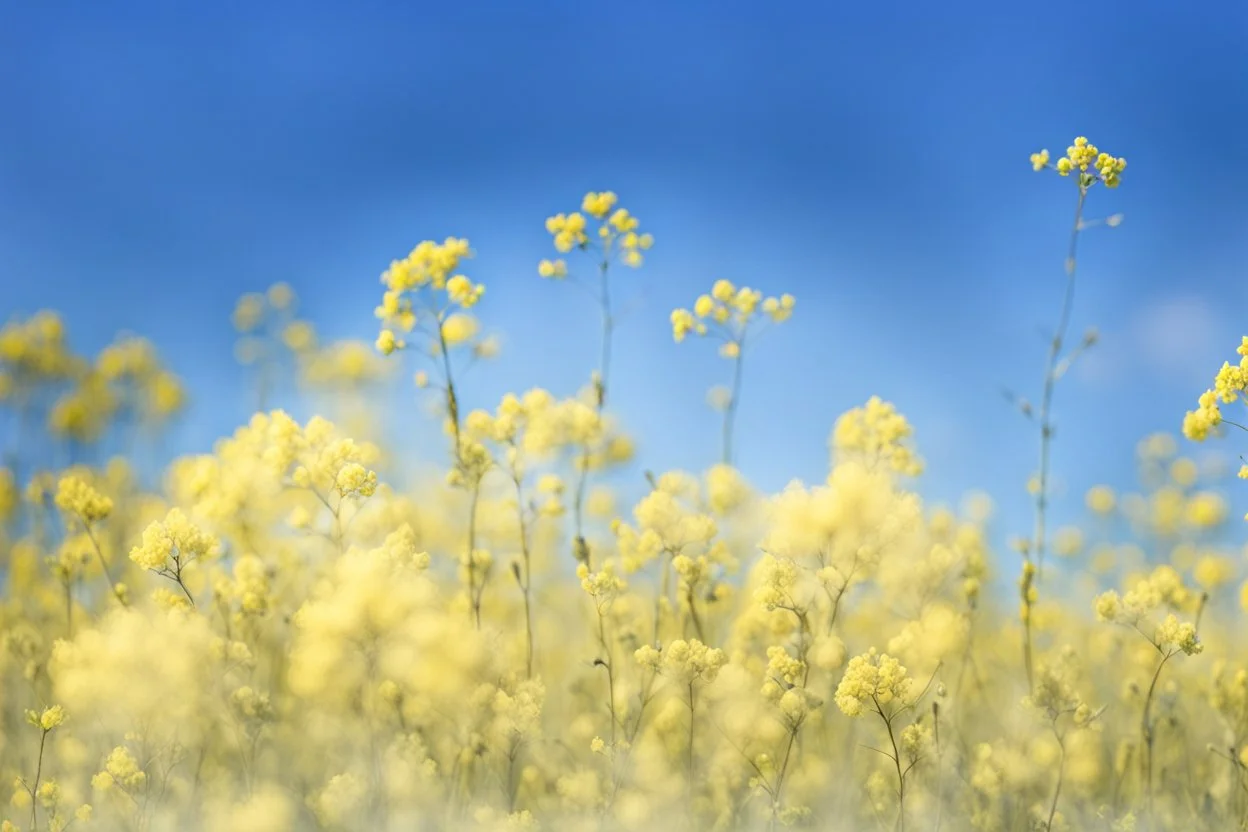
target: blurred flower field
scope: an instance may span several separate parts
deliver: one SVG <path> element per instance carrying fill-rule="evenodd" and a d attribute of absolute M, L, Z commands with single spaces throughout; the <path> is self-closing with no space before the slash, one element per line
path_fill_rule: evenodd
<path fill-rule="evenodd" d="M 1097 192 L 1129 180 L 1125 162 L 1079 137 L 1060 157 L 1032 154 L 1038 187 L 1067 188 L 1076 213 L 1064 262 L 1064 294 L 1054 295 L 1048 361 L 998 418 L 1026 418 L 1034 429 L 1037 470 L 1017 472 L 1035 501 L 1034 527 L 999 545 L 987 495 L 972 495 L 957 512 L 921 501 L 923 429 L 877 397 L 829 424 L 826 479 L 761 494 L 735 466 L 737 404 L 751 393 L 743 363 L 762 331 L 779 340 L 802 302 L 759 277 L 760 290 L 719 279 L 670 315 L 674 349 L 717 349 L 723 376 L 705 379 L 723 452 L 701 471 L 666 470 L 661 459 L 637 459 L 634 440 L 613 411 L 612 354 L 619 294 L 663 240 L 611 192 L 591 192 L 544 221 L 551 248 L 530 277 L 578 287 L 602 327 L 583 390 L 566 398 L 520 379 L 492 410 L 465 408 L 473 363 L 492 359 L 506 323 L 462 238 L 422 242 L 384 268 L 376 308 L 379 330 L 323 344 L 314 322 L 299 317 L 296 289 L 281 283 L 238 300 L 232 322 L 258 412 L 205 454 L 161 460 L 161 433 L 194 402 L 152 342 L 127 334 L 93 357 L 74 352 L 67 322 L 50 310 L 10 319 L 0 332 L 0 390 L 5 458 L 0 473 L 0 770 L 3 830 L 765 830 L 1248 830 L 1248 548 L 1221 489 L 1248 486 L 1241 396 L 1248 392 L 1248 335 L 1174 423 L 1175 433 L 1140 440 L 1136 491 L 1092 488 L 1081 527 L 1051 523 L 1053 415 L 1064 375 L 1098 339 L 1069 331 L 1080 249 L 1124 220 L 1096 215 Z M 407 428 L 445 438 L 438 476 L 411 476 L 401 451 L 380 440 L 372 416 L 396 385 L 438 413 Z M 269 406 L 275 385 L 288 374 L 331 410 L 302 422 Z M 1195 461 L 1191 443 L 1208 440 L 1226 454 Z"/>

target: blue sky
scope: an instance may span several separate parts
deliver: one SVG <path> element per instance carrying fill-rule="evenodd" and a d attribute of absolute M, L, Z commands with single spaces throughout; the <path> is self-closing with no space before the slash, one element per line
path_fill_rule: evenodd
<path fill-rule="evenodd" d="M 421 239 L 467 235 L 479 254 L 468 273 L 489 286 L 480 316 L 506 339 L 503 358 L 467 381 L 470 405 L 492 404 L 503 390 L 540 385 L 568 394 L 591 370 L 596 354 L 596 312 L 579 293 L 538 279 L 534 264 L 550 252 L 544 217 L 576 207 L 585 190 L 613 188 L 658 240 L 646 269 L 618 278 L 638 304 L 619 330 L 613 397 L 652 469 L 703 468 L 717 456 L 718 424 L 703 395 L 726 371 L 709 343 L 672 344 L 666 316 L 721 277 L 799 298 L 795 318 L 749 353 L 738 445 L 742 469 L 766 488 L 825 473 L 827 436 L 835 415 L 879 393 L 912 418 L 929 468 L 921 489 L 942 501 L 979 487 L 997 495 L 1006 531 L 1029 528 L 1022 484 L 1035 465 L 1035 434 L 1000 398 L 1002 385 L 1037 394 L 1046 342 L 1060 300 L 1074 183 L 1030 171 L 1027 154 L 1044 146 L 1059 154 L 1077 133 L 1130 162 L 1122 189 L 1092 195 L 1090 216 L 1124 212 L 1125 224 L 1085 235 L 1074 329 L 1099 325 L 1104 343 L 1058 391 L 1055 466 L 1068 492 L 1057 514 L 1078 515 L 1082 490 L 1093 482 L 1130 483 L 1134 443 L 1147 432 L 1173 429 L 1248 328 L 1248 141 L 1248 5 L 1219 2 L 1185 15 L 1166 2 L 1101 3 L 1089 8 L 1019 4 L 629 3 L 108 3 L 5 3 L 0 24 L 0 318 L 49 306 L 64 311 L 77 346 L 94 351 L 122 328 L 153 338 L 194 391 L 194 408 L 172 445 L 198 451 L 248 416 L 227 318 L 237 295 L 286 279 L 301 293 L 304 310 L 328 337 L 374 337 L 379 272 Z"/>

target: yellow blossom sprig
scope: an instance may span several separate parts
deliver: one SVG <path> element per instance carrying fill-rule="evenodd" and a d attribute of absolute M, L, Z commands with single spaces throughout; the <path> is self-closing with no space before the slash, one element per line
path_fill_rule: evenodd
<path fill-rule="evenodd" d="M 159 428 L 186 406 L 186 393 L 181 380 L 164 366 L 153 344 L 146 339 L 136 336 L 122 336 L 101 351 L 95 361 L 94 371 L 109 387 L 109 393 L 115 401 L 115 418 L 120 427 L 149 430 Z"/>
<path fill-rule="evenodd" d="M 480 324 L 470 312 L 484 296 L 485 287 L 458 272 L 462 262 L 474 256 L 467 239 L 448 237 L 441 244 L 428 240 L 420 242 L 403 260 L 394 260 L 380 278 L 386 290 L 375 314 L 383 326 L 374 346 L 385 356 L 408 348 L 407 336 L 422 335 L 423 348 L 441 379 L 435 386 L 443 395 L 452 442 L 453 471 L 447 481 L 469 491 L 467 541 L 462 559 L 475 623 L 480 628 L 482 595 L 490 562 L 477 547 L 476 536 L 481 481 L 492 462 L 483 446 L 465 435 L 451 354 L 452 349 L 469 349 L 472 360 L 493 357 L 498 350 L 494 340 L 480 337 Z M 431 386 L 428 374 L 422 370 L 414 376 L 419 389 Z"/>
<path fill-rule="evenodd" d="M 613 563 L 607 560 L 597 572 L 591 570 L 585 561 L 578 564 L 576 572 L 582 588 L 593 601 L 596 613 L 598 646 L 603 654 L 593 662 L 607 672 L 607 696 L 610 725 L 610 743 L 614 748 L 619 721 L 616 706 L 617 667 L 614 660 L 613 641 L 607 631 L 607 611 L 611 605 L 627 588 L 627 583 L 617 574 Z"/>
<path fill-rule="evenodd" d="M 700 486 L 695 478 L 683 472 L 667 472 L 656 478 L 647 471 L 652 490 L 633 507 L 634 525 L 617 518 L 610 523 L 624 569 L 628 573 L 638 572 L 657 560 L 659 571 L 659 588 L 655 598 L 654 623 L 654 639 L 659 639 L 675 588 L 682 617 L 678 634 L 686 635 L 687 624 L 692 624 L 698 638 L 706 638 L 698 610 L 698 595 L 714 598 L 714 571 L 732 565 L 732 558 L 723 542 L 716 540 L 718 526 L 714 518 L 698 505 Z M 674 587 L 673 574 L 679 578 Z"/>
<path fill-rule="evenodd" d="M 67 520 L 67 525 L 71 520 L 80 525 L 90 542 L 113 595 L 124 604 L 124 593 L 119 590 L 120 585 L 113 580 L 96 533 L 96 526 L 113 512 L 113 501 L 99 492 L 89 483 L 76 475 L 66 475 L 58 481 L 55 503 Z"/>
<path fill-rule="evenodd" d="M 372 345 L 361 339 L 346 339 L 327 344 L 322 347 L 312 346 L 298 352 L 301 380 L 310 389 L 325 393 L 331 402 L 336 403 L 335 399 L 342 398 L 349 402 L 363 401 L 369 392 L 380 388 L 381 383 L 389 379 L 396 365 L 378 354 Z"/>
<path fill-rule="evenodd" d="M 10 393 L 22 389 L 26 383 L 63 380 L 73 376 L 81 367 L 81 359 L 73 354 L 68 345 L 65 326 L 60 315 L 50 310 L 41 310 L 28 318 L 11 320 L 0 328 L 0 362 L 5 380 L 4 390 Z"/>
<path fill-rule="evenodd" d="M 669 679 L 683 688 L 689 712 L 689 721 L 686 750 L 687 788 L 691 809 L 695 778 L 695 735 L 697 696 L 698 689 L 715 681 L 723 667 L 728 664 L 728 656 L 722 649 L 710 647 L 696 639 L 676 639 L 664 647 L 648 645 L 638 648 L 634 654 L 635 660 L 642 666 Z"/>
<path fill-rule="evenodd" d="M 27 319 L 15 319 L 0 329 L 0 406 L 10 406 L 17 412 L 17 442 L 24 453 L 37 438 L 28 433 L 41 422 L 52 436 L 87 445 L 98 443 L 114 430 L 128 449 L 139 427 L 158 428 L 183 406 L 186 395 L 178 378 L 163 367 L 151 342 L 127 334 L 103 349 L 94 361 L 72 352 L 61 316 L 49 311 L 42 311 Z"/>
<path fill-rule="evenodd" d="M 1225 417 L 1220 405 L 1231 405 L 1241 401 L 1248 406 L 1248 335 L 1242 337 L 1237 353 L 1240 357 L 1238 364 L 1224 363 L 1214 379 L 1214 386 L 1200 396 L 1197 410 L 1187 412 L 1182 423 L 1182 432 L 1190 441 L 1203 442 L 1211 435 L 1217 435 L 1222 424 L 1248 432 L 1248 424 Z M 1248 479 L 1248 462 L 1238 472 L 1239 478 Z"/>
<path fill-rule="evenodd" d="M 791 770 L 794 749 L 802 729 L 813 712 L 822 707 L 824 701 L 807 687 L 811 666 L 805 659 L 793 656 L 783 646 L 773 645 L 767 648 L 768 661 L 761 695 L 777 708 L 787 736 L 778 770 L 772 763 L 771 757 L 765 753 L 756 759 L 746 758 L 756 776 L 750 779 L 752 784 L 767 793 L 771 801 L 771 826 L 782 821 L 786 808 L 784 804 L 784 789 Z M 808 653 L 804 637 L 798 644 L 803 656 Z M 804 632 L 807 620 L 802 616 Z"/>
<path fill-rule="evenodd" d="M 1096 331 L 1091 329 L 1074 349 L 1064 353 L 1073 307 L 1077 261 L 1076 256 L 1080 233 L 1091 225 L 1083 217 L 1087 197 L 1091 189 L 1098 183 L 1112 189 L 1119 186 L 1126 163 L 1125 159 L 1102 152 L 1084 137 L 1077 137 L 1062 158 L 1051 165 L 1047 149 L 1031 155 L 1033 170 L 1053 169 L 1064 178 L 1075 172 L 1078 195 L 1065 263 L 1066 282 L 1057 324 L 1050 341 L 1039 407 L 1034 415 L 1039 431 L 1039 469 L 1031 489 L 1035 504 L 1033 536 L 1021 550 L 1026 563 L 1035 560 L 1036 570 L 1023 590 L 1023 663 L 1029 689 L 1033 686 L 1033 635 L 1030 611 L 1035 602 L 1034 583 L 1042 573 L 1048 546 L 1047 535 L 1051 446 L 1054 430 L 1052 407 L 1056 384 L 1073 364 L 1077 357 L 1096 343 Z M 1033 419 L 1032 407 L 1026 400 L 1018 399 L 1023 414 Z M 1121 215 L 1116 215 L 1104 221 L 1107 226 L 1114 227 L 1121 223 Z"/>
<path fill-rule="evenodd" d="M 1040 665 L 1037 670 L 1036 684 L 1032 692 L 1024 698 L 1023 705 L 1044 717 L 1059 748 L 1059 756 L 1054 788 L 1044 828 L 1053 829 L 1065 780 L 1067 757 L 1067 736 L 1071 729 L 1088 729 L 1101 717 L 1107 706 L 1094 711 L 1075 690 L 1072 679 L 1075 648 L 1067 647 L 1061 651 L 1054 662 Z"/>
<path fill-rule="evenodd" d="M 1191 656 L 1203 653 L 1204 647 L 1198 635 L 1199 622 L 1209 595 L 1203 592 L 1199 597 L 1194 622 L 1182 621 L 1173 613 L 1169 613 L 1158 623 L 1149 625 L 1149 615 L 1162 607 L 1179 608 L 1191 605 L 1193 594 L 1182 582 L 1176 571 L 1168 566 L 1160 566 L 1148 577 L 1137 582 L 1134 588 L 1122 596 L 1111 590 L 1098 596 L 1094 605 L 1098 619 L 1128 626 L 1140 634 L 1156 651 L 1159 657 L 1145 696 L 1140 726 L 1141 738 L 1141 781 L 1146 800 L 1146 809 L 1150 822 L 1155 822 L 1154 805 L 1154 766 L 1156 735 L 1155 721 L 1152 717 L 1152 705 L 1160 676 L 1167 663 L 1175 656 L 1181 654 Z"/>
<path fill-rule="evenodd" d="M 922 473 L 923 463 L 912 448 L 913 427 L 903 414 L 891 403 L 873 395 L 862 407 L 854 408 L 838 417 L 830 439 L 833 461 L 862 460 L 873 468 L 879 467 L 906 476 L 916 476 Z"/>
<path fill-rule="evenodd" d="M 512 563 L 512 573 L 522 593 L 525 613 L 526 675 L 532 678 L 535 652 L 532 601 L 532 532 L 538 518 L 563 514 L 562 494 L 564 489 L 562 480 L 551 473 L 539 478 L 536 491 L 545 497 L 541 503 L 526 498 L 526 479 L 532 458 L 547 455 L 566 440 L 568 408 L 559 404 L 546 390 L 533 389 L 520 396 L 506 393 L 494 414 L 479 410 L 470 413 L 466 422 L 468 431 L 474 441 L 494 443 L 502 453 L 496 455 L 514 487 L 521 553 L 521 561 Z"/>
<path fill-rule="evenodd" d="M 184 580 L 184 572 L 191 564 L 220 554 L 220 543 L 215 537 L 203 531 L 189 520 L 179 508 L 172 508 L 163 521 L 153 522 L 144 530 L 141 544 L 131 550 L 130 559 L 145 570 L 151 571 L 176 583 L 191 606 L 195 605 L 194 599 Z"/>
<path fill-rule="evenodd" d="M 593 381 L 597 405 L 600 411 L 606 402 L 611 356 L 612 338 L 615 322 L 608 276 L 611 265 L 617 261 L 630 268 L 639 268 L 645 259 L 643 253 L 653 246 L 653 235 L 639 232 L 640 221 L 625 208 L 617 207 L 618 196 L 612 191 L 591 192 L 584 196 L 580 212 L 562 213 L 547 218 L 545 228 L 552 236 L 555 250 L 562 255 L 575 250 L 593 252 L 597 259 L 598 277 L 597 296 L 602 318 L 602 338 L 600 363 Z M 538 266 L 539 275 L 544 278 L 562 280 L 569 279 L 569 270 L 565 259 L 543 259 Z M 590 219 L 597 223 L 596 232 L 589 228 Z"/>
<path fill-rule="evenodd" d="M 630 268 L 639 268 L 645 259 L 643 253 L 651 248 L 654 240 L 650 233 L 639 233 L 640 220 L 625 208 L 617 207 L 618 196 L 612 191 L 590 192 L 583 197 L 581 212 L 561 213 L 547 218 L 545 226 L 558 253 L 567 254 L 575 249 L 593 253 L 597 259 L 597 289 L 585 287 L 597 300 L 601 316 L 601 341 L 599 365 L 591 379 L 593 402 L 600 416 L 605 407 L 609 383 L 613 335 L 616 323 L 616 310 L 613 304 L 609 275 L 612 264 L 617 261 Z M 591 555 L 584 531 L 583 504 L 589 478 L 590 458 L 601 450 L 585 442 L 578 467 L 573 506 L 574 525 L 573 556 L 579 562 L 589 562 Z M 569 269 L 564 258 L 540 260 L 538 271 L 542 278 L 569 280 Z M 597 232 L 591 235 L 588 217 L 598 223 Z"/>
<path fill-rule="evenodd" d="M 116 746 L 109 754 L 102 769 L 91 777 L 91 786 L 94 791 L 103 795 L 111 792 L 125 796 L 133 806 L 140 806 L 144 801 L 140 801 L 141 794 L 135 795 L 146 790 L 149 784 L 147 773 L 129 749 L 125 746 Z"/>
<path fill-rule="evenodd" d="M 482 298 L 486 288 L 458 271 L 462 262 L 474 256 L 467 239 L 448 237 L 440 244 L 430 240 L 422 241 L 403 259 L 393 261 L 380 278 L 385 290 L 381 304 L 374 311 L 383 326 L 374 346 L 385 356 L 408 348 L 407 336 L 420 334 L 424 339 L 423 348 L 440 374 L 454 446 L 453 455 L 457 462 L 461 459 L 461 416 L 450 354 L 452 348 L 469 347 L 474 357 L 488 357 L 496 351 L 491 342 L 479 339 L 480 324 L 469 312 Z"/>
<path fill-rule="evenodd" d="M 761 292 L 744 286 L 739 288 L 729 281 L 721 279 L 715 282 L 710 293 L 698 297 L 691 311 L 680 307 L 670 314 L 674 340 L 679 344 L 690 334 L 720 338 L 719 355 L 733 362 L 732 384 L 715 404 L 724 412 L 721 463 L 727 465 L 732 463 L 733 428 L 740 395 L 744 350 L 747 338 L 755 338 L 766 323 L 780 323 L 789 319 L 796 302 L 791 294 L 764 298 Z"/>
<path fill-rule="evenodd" d="M 31 816 L 30 822 L 32 831 L 38 828 L 38 805 L 45 800 L 52 803 L 56 801 L 49 800 L 56 792 L 56 785 L 50 781 L 41 785 L 45 752 L 49 733 L 65 722 L 66 712 L 60 704 L 42 708 L 42 711 L 27 710 L 25 714 L 26 723 L 40 730 L 40 741 L 36 767 L 33 783 L 28 784 L 20 776 L 16 781 L 16 785 L 25 790 L 26 796 L 30 800 Z"/>
<path fill-rule="evenodd" d="M 263 292 L 249 292 L 239 297 L 230 319 L 238 336 L 233 353 L 240 364 L 254 369 L 256 390 L 256 412 L 265 411 L 270 405 L 270 401 L 289 355 L 299 360 L 318 345 L 316 331 L 311 323 L 296 317 L 298 298 L 293 288 L 286 282 L 276 282 Z"/>
<path fill-rule="evenodd" d="M 63 389 L 66 384 L 91 375 L 89 363 L 70 348 L 64 323 L 60 315 L 50 310 L 42 310 L 29 317 L 13 319 L 0 328 L 0 406 L 13 409 L 16 420 L 15 438 L 20 446 L 4 449 L 15 456 L 8 464 L 16 468 L 21 460 L 17 455 L 27 450 L 27 445 L 35 440 L 31 429 L 47 417 L 54 425 L 64 422 L 64 412 L 53 419 L 47 411 L 47 399 Z M 75 397 L 75 404 L 81 406 L 81 416 L 94 419 L 101 411 L 89 399 Z"/>
<path fill-rule="evenodd" d="M 111 429 L 127 451 L 141 433 L 148 434 L 161 428 L 186 406 L 187 395 L 181 380 L 164 365 L 154 345 L 148 339 L 123 333 L 112 343 L 102 349 L 90 366 L 85 365 L 75 374 L 73 386 L 56 399 L 48 416 L 48 427 L 55 434 L 83 443 L 99 442 Z"/>
<path fill-rule="evenodd" d="M 346 529 L 344 507 L 349 504 L 357 505 L 376 494 L 379 482 L 376 472 L 367 467 L 376 461 L 381 451 L 371 443 L 358 443 L 353 439 L 341 436 L 333 423 L 321 417 L 313 417 L 302 426 L 283 411 L 274 411 L 267 421 L 273 442 L 264 452 L 264 457 L 274 471 L 291 486 L 311 493 L 332 515 L 334 523 L 329 539 L 340 549 Z"/>
<path fill-rule="evenodd" d="M 874 712 L 884 723 L 892 750 L 878 752 L 894 763 L 897 782 L 898 810 L 894 828 L 899 832 L 905 832 L 905 788 L 908 775 L 919 760 L 919 756 L 914 753 L 904 769 L 902 751 L 898 744 L 894 723 L 899 716 L 914 707 L 926 694 L 935 678 L 935 672 L 924 688 L 916 693 L 907 669 L 895 658 L 871 648 L 868 652 L 850 659 L 835 695 L 836 704 L 845 715 L 855 717 Z"/>
<path fill-rule="evenodd" d="M 1090 188 L 1098 182 L 1111 189 L 1118 187 L 1121 181 L 1121 175 L 1127 165 L 1126 160 L 1100 151 L 1095 145 L 1090 144 L 1086 137 L 1077 137 L 1067 149 L 1066 154 L 1051 165 L 1049 150 L 1042 150 L 1029 156 L 1034 171 L 1039 171 L 1047 169 L 1055 170 L 1060 176 L 1067 177 L 1078 171 L 1077 181 L 1082 189 Z"/>

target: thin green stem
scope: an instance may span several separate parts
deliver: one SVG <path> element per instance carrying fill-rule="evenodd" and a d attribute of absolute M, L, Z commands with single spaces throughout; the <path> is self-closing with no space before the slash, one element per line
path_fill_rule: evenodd
<path fill-rule="evenodd" d="M 454 446 L 454 461 L 462 464 L 462 450 L 459 420 L 459 405 L 454 383 L 448 347 L 442 322 L 439 315 L 438 328 L 439 351 L 442 360 L 446 386 L 445 390 L 446 394 L 448 413 L 452 423 Z"/>
<path fill-rule="evenodd" d="M 481 610 L 486 579 L 485 569 L 477 582 L 477 568 L 475 555 L 476 547 L 476 523 L 480 494 L 480 480 L 476 479 L 473 484 L 469 510 L 467 542 L 467 564 L 469 584 L 469 589 L 475 628 L 479 630 L 481 626 Z"/>
<path fill-rule="evenodd" d="M 599 265 L 600 286 L 599 294 L 602 328 L 600 363 L 593 385 L 596 411 L 600 417 L 604 410 L 607 397 L 614 327 L 609 281 L 609 271 L 610 261 L 608 252 L 604 251 L 604 256 Z M 591 447 L 588 441 L 583 446 L 579 461 L 573 508 L 575 530 L 574 555 L 576 560 L 592 567 L 590 550 L 584 534 L 584 502 L 590 470 Z"/>
<path fill-rule="evenodd" d="M 905 826 L 905 809 L 904 805 L 905 789 L 905 777 L 900 764 L 900 754 L 892 724 L 892 719 L 884 714 L 877 701 L 876 706 L 878 712 L 886 727 L 893 753 L 891 758 L 894 763 L 898 782 L 898 794 L 899 800 L 898 813 L 895 824 L 896 832 L 904 832 Z"/>
<path fill-rule="evenodd" d="M 84 522 L 84 529 L 91 543 L 96 554 L 102 570 L 109 584 L 112 594 L 120 600 L 122 600 L 117 591 L 117 586 L 110 573 L 99 543 L 93 532 L 90 524 Z"/>
<path fill-rule="evenodd" d="M 41 738 L 36 772 L 33 785 L 30 791 L 32 803 L 31 804 L 31 830 L 37 830 L 37 809 L 39 800 L 38 793 L 41 777 L 43 760 L 47 737 L 49 732 L 47 729 L 42 729 Z"/>
<path fill-rule="evenodd" d="M 694 746 L 695 740 L 695 691 L 693 679 L 687 685 L 689 712 L 689 720 L 687 754 L 687 792 L 688 810 L 692 819 L 693 811 L 693 803 L 695 764 Z"/>
<path fill-rule="evenodd" d="M 1064 772 L 1066 760 L 1066 749 L 1063 736 L 1056 730 L 1056 721 L 1054 721 L 1053 731 L 1059 745 L 1060 752 L 1057 776 L 1054 792 L 1050 805 L 1047 822 L 1045 828 L 1051 832 L 1053 828 L 1053 823 L 1062 789 L 1064 780 Z"/>
<path fill-rule="evenodd" d="M 524 576 L 516 576 L 523 594 L 526 641 L 526 678 L 532 678 L 534 661 L 534 641 L 531 596 L 531 554 L 528 539 L 528 527 L 524 504 L 523 490 L 520 476 L 513 469 L 513 479 L 516 490 L 520 539 Z"/>
<path fill-rule="evenodd" d="M 614 328 L 614 320 L 611 307 L 608 275 L 610 262 L 605 255 L 599 267 L 600 281 L 600 300 L 602 320 L 602 338 L 599 373 L 596 385 L 596 396 L 597 408 L 600 412 L 605 408 L 612 348 L 612 339 Z"/>
<path fill-rule="evenodd" d="M 1028 556 L 1035 558 L 1038 579 L 1043 568 L 1047 546 L 1047 522 L 1048 494 L 1051 460 L 1051 444 L 1053 433 L 1052 406 L 1056 384 L 1060 375 L 1057 371 L 1072 313 L 1076 286 L 1077 245 L 1087 193 L 1087 186 L 1081 183 L 1065 264 L 1067 278 L 1058 322 L 1050 344 L 1039 413 L 1040 435 L 1040 457 L 1035 509 L 1034 531 Z M 1030 609 L 1032 605 L 1030 598 L 1024 598 L 1023 603 L 1027 613 L 1024 622 L 1024 661 L 1029 691 L 1034 687 L 1032 632 Z"/>
<path fill-rule="evenodd" d="M 1047 544 L 1046 534 L 1047 530 L 1048 484 L 1050 473 L 1051 439 L 1053 434 L 1052 405 L 1056 383 L 1059 377 L 1057 369 L 1072 313 L 1076 285 L 1077 245 L 1088 188 L 1081 185 L 1065 265 L 1067 279 L 1059 319 L 1050 344 L 1039 416 L 1041 433 L 1040 466 L 1036 499 L 1036 515 L 1033 545 L 1038 569 L 1043 567 Z"/>
<path fill-rule="evenodd" d="M 1155 735 L 1151 719 L 1151 708 L 1156 687 L 1161 673 L 1167 662 L 1176 654 L 1172 651 L 1162 654 L 1147 691 L 1141 720 L 1142 748 L 1142 773 L 1147 815 L 1149 820 L 1150 828 L 1155 828 L 1153 778 Z"/>
<path fill-rule="evenodd" d="M 729 399 L 725 408 L 723 425 L 722 448 L 722 461 L 724 465 L 732 465 L 732 444 L 735 421 L 741 386 L 744 349 L 744 334 L 737 343 L 738 353 L 734 361 L 734 367 L 732 385 Z"/>
<path fill-rule="evenodd" d="M 612 652 L 606 636 L 604 616 L 601 606 L 596 604 L 598 623 L 598 633 L 600 644 L 606 657 L 598 662 L 606 669 L 608 680 L 608 707 L 610 719 L 610 742 L 613 749 L 616 741 L 617 719 L 615 704 L 615 685 Z"/>

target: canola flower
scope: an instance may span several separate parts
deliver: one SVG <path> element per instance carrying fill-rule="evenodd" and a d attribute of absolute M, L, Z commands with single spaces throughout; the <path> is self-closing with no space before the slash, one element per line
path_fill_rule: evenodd
<path fill-rule="evenodd" d="M 1095 329 L 1088 329 L 1076 346 L 1070 347 L 1066 341 L 1072 317 L 1076 284 L 1077 250 L 1081 232 L 1097 224 L 1116 228 L 1123 218 L 1118 213 L 1100 221 L 1085 221 L 1084 213 L 1089 192 L 1098 184 L 1108 189 L 1117 189 L 1127 160 L 1101 151 L 1084 136 L 1075 138 L 1064 156 L 1051 164 L 1048 149 L 1031 154 L 1030 160 L 1034 171 L 1055 170 L 1062 178 L 1073 178 L 1077 188 L 1077 202 L 1065 260 L 1066 282 L 1057 323 L 1051 335 L 1038 407 L 1034 408 L 1026 399 L 1017 399 L 1020 411 L 1037 425 L 1039 434 L 1039 465 L 1037 473 L 1027 484 L 1035 502 L 1034 525 L 1031 537 L 1020 541 L 1019 548 L 1024 560 L 1022 576 L 1019 581 L 1020 615 L 1024 630 L 1023 663 L 1029 686 L 1034 682 L 1034 654 L 1032 612 L 1038 598 L 1038 583 L 1050 545 L 1048 538 L 1048 512 L 1050 499 L 1051 445 L 1055 430 L 1052 407 L 1057 383 L 1070 369 L 1082 354 L 1095 345 L 1098 335 Z"/>
<path fill-rule="evenodd" d="M 1197 442 L 1204 442 L 1209 436 L 1218 434 L 1223 424 L 1248 433 L 1248 427 L 1244 422 L 1224 416 L 1222 406 L 1232 406 L 1241 401 L 1248 406 L 1248 336 L 1244 336 L 1236 352 L 1240 358 L 1238 364 L 1224 363 L 1214 379 L 1214 386 L 1199 397 L 1197 410 L 1187 412 L 1182 423 L 1182 432 L 1187 439 Z M 1248 479 L 1248 461 L 1238 469 L 1238 478 Z"/>
<path fill-rule="evenodd" d="M 735 416 L 741 391 L 743 356 L 747 337 L 757 338 L 761 318 L 774 323 L 783 322 L 791 316 L 796 301 L 791 294 L 764 298 L 761 292 L 744 286 L 739 288 L 729 281 L 721 279 L 715 282 L 709 294 L 699 295 L 691 311 L 680 307 L 671 313 L 673 336 L 678 344 L 690 334 L 718 337 L 722 342 L 719 348 L 720 356 L 733 362 L 731 388 L 717 388 L 712 393 L 712 402 L 724 413 L 721 464 L 732 464 L 732 441 Z"/>
<path fill-rule="evenodd" d="M 310 401 L 336 407 L 335 419 L 263 409 L 213 446 L 151 472 L 139 463 L 143 443 L 193 400 L 146 341 L 126 334 L 91 359 L 75 352 L 63 321 L 49 311 L 0 329 L 0 405 L 25 420 L 27 435 L 0 469 L 0 782 L 12 785 L 0 821 L 7 830 L 359 830 L 932 829 L 954 831 L 1241 829 L 1248 825 L 1248 667 L 1242 658 L 1248 570 L 1220 470 L 1160 433 L 1138 445 L 1139 488 L 1093 487 L 1083 496 L 1088 522 L 1047 529 L 1049 477 L 1037 477 L 1038 531 L 1023 545 L 1021 616 L 1000 591 L 1016 570 L 995 550 L 991 501 L 982 495 L 955 509 L 921 499 L 923 428 L 882 397 L 871 397 L 830 422 L 820 476 L 765 494 L 730 464 L 736 442 L 766 450 L 774 435 L 732 436 L 704 470 L 604 476 L 643 449 L 608 408 L 609 346 L 588 388 L 572 397 L 517 382 L 511 393 L 480 403 L 466 370 L 496 349 L 475 316 L 487 295 L 467 273 L 471 247 L 456 238 L 421 243 L 384 273 L 379 337 L 322 344 L 286 283 L 241 299 L 232 318 L 258 387 L 292 367 Z M 544 278 L 575 280 L 574 251 L 598 263 L 606 345 L 619 312 L 605 292 L 610 269 L 640 266 L 652 241 L 611 192 L 595 192 L 547 225 L 559 259 L 538 266 Z M 794 311 L 794 300 L 722 283 L 671 322 L 676 337 L 719 333 L 738 369 L 744 343 Z M 436 393 L 448 456 L 413 466 L 378 428 L 392 400 L 380 395 L 404 352 L 421 359 L 416 386 Z M 1183 431 L 1193 441 L 1222 433 L 1245 394 L 1243 367 L 1227 363 Z M 1032 158 L 1087 190 L 1119 185 L 1125 164 L 1078 140 L 1063 159 Z M 48 450 L 67 436 L 95 450 L 99 464 L 64 466 Z M 1048 393 L 1088 341 L 1049 362 Z M 1043 456 L 1052 434 L 1050 409 L 1039 407 Z M 402 430 L 423 429 L 405 409 Z"/>
<path fill-rule="evenodd" d="M 590 395 L 599 415 L 607 403 L 614 332 L 617 324 L 618 305 L 613 299 L 610 279 L 611 267 L 617 263 L 632 269 L 641 268 L 645 254 L 652 246 L 655 238 L 648 232 L 639 232 L 640 220 L 624 207 L 618 207 L 619 198 L 614 191 L 590 192 L 583 197 L 580 211 L 557 214 L 546 218 L 545 227 L 558 254 L 567 254 L 575 250 L 589 253 L 596 260 L 597 286 L 588 286 L 571 272 L 565 259 L 544 259 L 539 262 L 538 273 L 542 278 L 573 282 L 596 298 L 601 316 L 601 343 L 599 365 L 590 378 Z M 601 446 L 587 440 L 582 445 L 573 499 L 573 516 L 575 527 L 573 554 L 577 561 L 588 563 L 592 556 L 585 532 L 584 506 L 592 458 L 603 451 Z M 588 230 L 592 222 L 598 225 L 595 233 Z"/>

